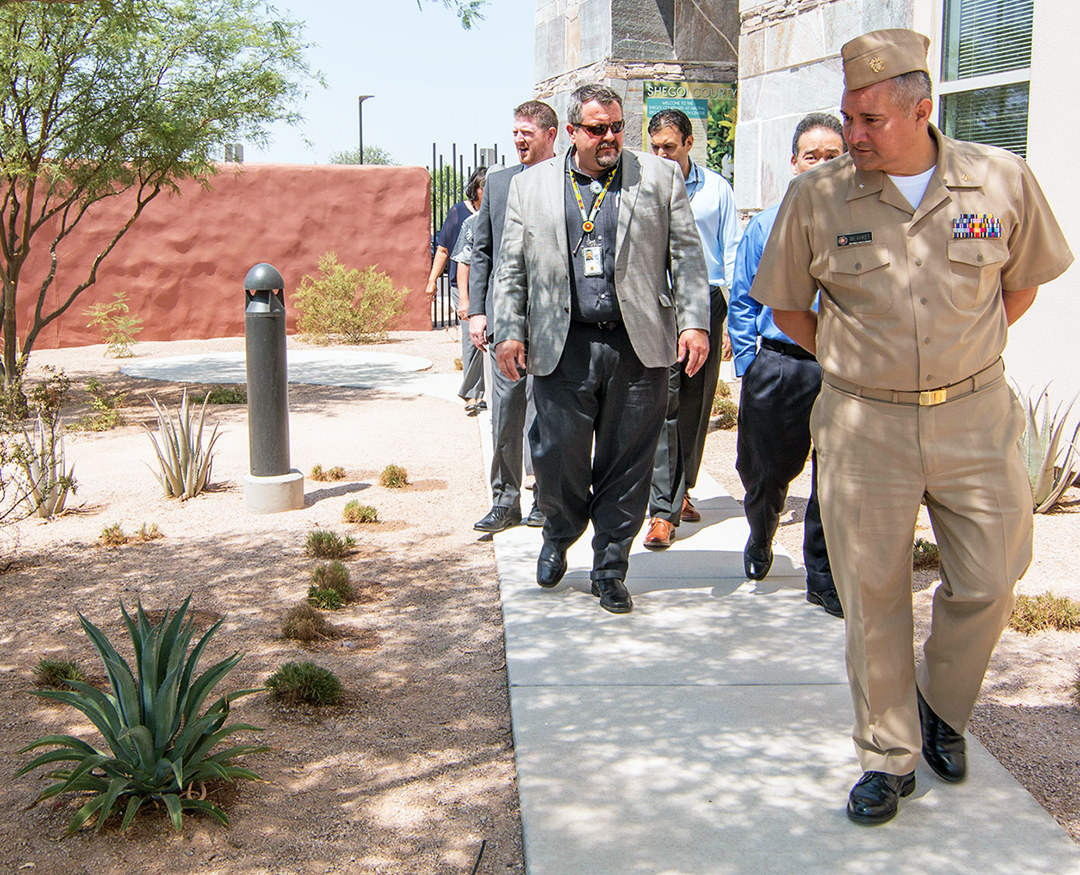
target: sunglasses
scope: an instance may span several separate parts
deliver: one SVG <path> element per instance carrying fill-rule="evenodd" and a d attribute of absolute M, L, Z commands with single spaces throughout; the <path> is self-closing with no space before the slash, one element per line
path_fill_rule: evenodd
<path fill-rule="evenodd" d="M 614 134 L 618 134 L 622 132 L 624 127 L 624 121 L 620 120 L 609 124 L 588 125 L 582 124 L 575 124 L 574 127 L 585 130 L 589 135 L 595 138 L 601 138 L 605 136 L 609 130 Z"/>

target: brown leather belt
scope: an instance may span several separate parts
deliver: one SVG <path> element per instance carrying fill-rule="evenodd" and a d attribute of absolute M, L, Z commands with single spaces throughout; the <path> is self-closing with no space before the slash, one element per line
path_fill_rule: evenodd
<path fill-rule="evenodd" d="M 868 399 L 906 405 L 933 406 L 971 394 L 984 387 L 1004 374 L 1004 361 L 1000 358 L 992 364 L 965 380 L 936 389 L 921 391 L 905 391 L 869 388 L 854 384 L 828 373 L 823 374 L 823 381 L 834 388 L 849 394 Z"/>

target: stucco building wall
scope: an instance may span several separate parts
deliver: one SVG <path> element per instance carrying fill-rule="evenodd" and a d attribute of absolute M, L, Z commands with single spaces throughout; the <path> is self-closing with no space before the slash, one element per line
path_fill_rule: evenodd
<path fill-rule="evenodd" d="M 374 264 L 409 294 L 400 329 L 430 330 L 430 306 L 423 290 L 430 267 L 430 178 L 425 168 L 334 165 L 227 164 L 212 179 L 210 189 L 186 182 L 178 195 L 158 195 L 99 269 L 97 283 L 85 291 L 62 317 L 48 326 L 34 344 L 40 349 L 101 343 L 101 330 L 88 328 L 84 311 L 96 302 L 112 302 L 115 291 L 125 291 L 131 311 L 144 319 L 139 341 L 235 336 L 243 335 L 244 279 L 250 267 L 262 261 L 275 265 L 285 280 L 289 332 L 295 331 L 296 312 L 290 297 L 306 274 L 315 274 L 321 254 L 333 250 L 342 264 L 362 269 Z M 96 253 L 130 214 L 132 200 L 126 196 L 98 204 L 59 251 L 57 278 L 47 295 L 46 313 L 56 308 L 84 276 Z M 49 265 L 44 241 L 29 260 L 20 283 L 18 314 L 20 344 L 28 331 L 39 285 Z M 53 239 L 45 228 L 39 241 Z"/>

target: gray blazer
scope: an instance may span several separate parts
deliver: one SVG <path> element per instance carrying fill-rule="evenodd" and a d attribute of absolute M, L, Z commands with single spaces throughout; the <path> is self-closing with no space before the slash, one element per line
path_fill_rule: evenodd
<path fill-rule="evenodd" d="M 622 318 L 637 356 L 646 367 L 668 367 L 677 359 L 677 333 L 687 329 L 709 330 L 710 306 L 708 277 L 702 247 L 679 166 L 674 162 L 643 153 L 624 150 L 615 259 L 615 282 Z M 561 358 L 570 322 L 569 248 L 564 205 L 564 156 L 557 156 L 512 179 L 495 281 L 495 342 L 529 339 L 527 371 L 540 377 L 552 373 Z"/>
<path fill-rule="evenodd" d="M 489 337 L 493 334 L 495 321 L 493 292 L 496 260 L 500 249 L 509 189 L 513 178 L 525 169 L 525 165 L 520 164 L 515 167 L 488 173 L 482 201 L 474 227 L 472 257 L 469 276 L 469 316 L 486 315 L 488 324 L 487 331 Z"/>

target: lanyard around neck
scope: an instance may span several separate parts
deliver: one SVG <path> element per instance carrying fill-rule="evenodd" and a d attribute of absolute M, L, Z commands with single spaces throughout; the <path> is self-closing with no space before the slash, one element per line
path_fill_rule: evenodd
<path fill-rule="evenodd" d="M 582 226 L 584 234 L 590 234 L 595 228 L 594 222 L 607 191 L 615 175 L 614 171 L 609 173 L 608 179 L 599 195 L 594 203 L 590 212 L 586 213 L 582 196 L 572 170 L 570 172 L 572 186 L 582 219 Z"/>

